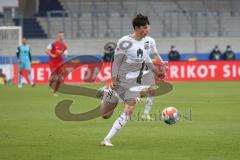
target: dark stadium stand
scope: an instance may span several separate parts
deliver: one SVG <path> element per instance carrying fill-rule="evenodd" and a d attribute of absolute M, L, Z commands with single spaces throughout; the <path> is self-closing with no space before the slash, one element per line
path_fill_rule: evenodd
<path fill-rule="evenodd" d="M 24 18 L 22 19 L 23 31 L 23 36 L 27 38 L 47 38 L 47 35 L 46 35 L 41 27 L 37 21 L 36 18 Z M 13 20 L 17 26 L 18 25 L 21 23 L 20 20 L 21 19 L 13 19 Z"/>
<path fill-rule="evenodd" d="M 240 14 L 239 8 L 240 4 L 240 0 L 213 0 L 209 1 L 201 0 L 150 0 L 146 1 L 142 0 L 74 0 L 39 0 L 38 14 L 37 12 L 33 18 L 37 18 L 30 23 L 38 23 L 46 35 L 42 34 L 41 30 L 24 35 L 30 36 L 27 38 L 45 38 L 43 37 L 54 38 L 58 30 L 65 31 L 67 39 L 82 38 L 116 38 L 131 31 L 131 27 L 129 23 L 131 19 L 136 13 L 140 12 L 149 16 L 151 20 L 152 32 L 156 37 L 222 37 L 239 36 Z M 31 24 L 29 27 L 32 28 Z"/>
<path fill-rule="evenodd" d="M 40 16 L 46 17 L 48 12 L 51 11 L 61 11 L 64 9 L 58 0 L 42 0 L 40 1 L 39 2 L 39 12 L 33 17 L 29 18 L 25 18 L 21 19 L 22 18 L 17 18 L 13 19 L 15 25 L 21 25 L 21 22 L 23 26 L 23 35 L 28 38 L 47 38 L 47 36 L 46 34 L 37 20 L 37 17 L 42 17 Z M 59 16 L 61 16 L 61 14 L 56 15 Z M 22 22 L 21 21 L 22 19 Z"/>
<path fill-rule="evenodd" d="M 39 11 L 38 16 L 46 16 L 48 11 L 53 11 L 57 10 L 59 11 L 64 10 L 62 6 L 58 0 L 43 0 L 39 1 Z"/>

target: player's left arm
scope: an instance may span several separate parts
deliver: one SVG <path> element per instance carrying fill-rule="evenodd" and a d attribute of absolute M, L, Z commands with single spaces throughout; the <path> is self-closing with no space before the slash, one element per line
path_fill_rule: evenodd
<path fill-rule="evenodd" d="M 147 67 L 151 70 L 158 76 L 160 76 L 162 74 L 158 68 L 154 65 L 150 57 L 151 56 L 147 56 L 146 63 Z"/>
<path fill-rule="evenodd" d="M 168 63 L 168 62 L 163 60 L 158 52 L 156 45 L 156 43 L 154 39 L 152 40 L 151 49 L 151 53 L 155 55 L 157 62 L 162 63 L 160 64 L 167 65 Z"/>
<path fill-rule="evenodd" d="M 117 46 L 115 50 L 114 58 L 112 64 L 111 76 L 112 80 L 111 88 L 114 90 L 118 88 L 118 81 L 119 73 L 119 69 L 126 55 L 126 53 L 127 51 L 122 49 L 120 46 L 121 42 L 124 40 L 120 39 L 117 44 Z"/>
<path fill-rule="evenodd" d="M 67 58 L 68 56 L 68 50 L 65 50 L 63 53 L 64 57 Z"/>
<path fill-rule="evenodd" d="M 17 58 L 19 63 L 21 63 L 20 58 L 20 47 L 18 47 L 16 53 Z"/>
<path fill-rule="evenodd" d="M 149 55 L 146 60 L 146 64 L 149 69 L 153 71 L 151 72 L 155 72 L 154 73 L 158 78 L 163 79 L 166 77 L 167 68 L 166 65 L 160 64 L 159 66 L 159 63 L 155 64 L 157 63 L 153 63 Z"/>
<path fill-rule="evenodd" d="M 66 59 L 68 56 L 68 49 L 66 45 L 65 44 L 65 49 L 63 53 L 63 54 Z"/>

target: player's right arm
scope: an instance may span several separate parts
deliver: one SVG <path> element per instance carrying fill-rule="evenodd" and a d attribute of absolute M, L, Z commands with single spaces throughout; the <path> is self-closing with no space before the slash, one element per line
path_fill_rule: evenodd
<path fill-rule="evenodd" d="M 122 41 L 120 39 L 115 50 L 114 59 L 114 61 L 112 63 L 112 81 L 111 88 L 115 90 L 116 89 L 118 88 L 118 77 L 119 69 L 121 65 L 121 63 L 122 63 L 125 56 L 125 51 L 120 48 L 119 45 Z"/>
<path fill-rule="evenodd" d="M 52 55 L 51 51 L 53 47 L 53 43 L 52 43 L 48 45 L 45 51 L 46 54 L 53 58 L 55 58 L 57 56 L 53 54 Z"/>
<path fill-rule="evenodd" d="M 17 58 L 19 63 L 21 63 L 20 56 L 20 47 L 18 47 L 16 53 Z"/>
<path fill-rule="evenodd" d="M 29 53 L 28 54 L 30 62 L 32 62 L 32 61 L 31 48 L 29 48 Z"/>
<path fill-rule="evenodd" d="M 146 64 L 148 67 L 148 68 L 152 70 L 152 71 L 158 78 L 163 79 L 165 76 L 167 70 L 163 64 L 159 65 L 153 64 L 153 63 L 150 57 L 148 56 L 146 60 Z M 162 66 L 163 67 L 160 67 L 160 66 Z"/>

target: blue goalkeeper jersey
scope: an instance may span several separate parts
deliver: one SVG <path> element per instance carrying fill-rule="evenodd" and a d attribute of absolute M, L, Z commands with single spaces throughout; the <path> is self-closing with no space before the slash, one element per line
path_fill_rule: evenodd
<path fill-rule="evenodd" d="M 29 45 L 22 45 L 18 47 L 17 54 L 17 58 L 23 63 L 31 63 L 31 50 Z"/>

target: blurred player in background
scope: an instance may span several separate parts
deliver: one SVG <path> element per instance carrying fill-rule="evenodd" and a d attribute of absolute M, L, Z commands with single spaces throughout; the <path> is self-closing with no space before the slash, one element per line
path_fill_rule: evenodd
<path fill-rule="evenodd" d="M 18 87 L 21 88 L 22 88 L 22 74 L 24 69 L 26 70 L 28 74 L 28 78 L 30 82 L 30 85 L 33 87 L 35 84 L 33 82 L 31 71 L 31 61 L 32 59 L 31 54 L 31 50 L 30 46 L 25 42 L 27 42 L 26 38 L 23 37 L 22 40 L 22 45 L 20 45 L 17 49 L 16 55 L 18 60 L 19 66 L 18 84 Z"/>
<path fill-rule="evenodd" d="M 3 71 L 0 67 L 0 84 L 6 84 L 7 83 L 6 76 L 3 72 Z"/>
<path fill-rule="evenodd" d="M 50 77 L 60 80 L 57 80 L 54 88 L 52 91 L 54 96 L 58 96 L 57 95 L 56 93 L 59 87 L 61 82 L 60 78 L 62 77 L 61 75 L 62 73 L 61 68 L 57 68 L 62 64 L 63 64 L 63 55 L 66 59 L 68 57 L 68 53 L 67 46 L 64 41 L 64 33 L 62 32 L 58 32 L 58 36 L 57 40 L 56 40 L 48 45 L 45 52 L 46 52 L 47 56 L 48 54 L 50 58 L 49 65 L 51 72 L 52 76 Z M 50 78 L 50 87 L 52 82 Z"/>
<path fill-rule="evenodd" d="M 101 143 L 101 145 L 106 146 L 114 146 L 111 142 L 112 137 L 127 123 L 137 104 L 137 100 L 140 96 L 140 91 L 135 91 L 132 89 L 143 86 L 142 81 L 143 71 L 146 67 L 159 77 L 161 77 L 164 73 L 156 68 L 152 63 L 149 55 L 151 51 L 148 45 L 151 41 L 149 37 L 145 37 L 149 34 L 149 22 L 148 17 L 138 14 L 132 21 L 134 33 L 123 37 L 118 41 L 112 66 L 112 81 L 111 88 L 109 88 L 107 92 L 104 92 L 103 98 L 100 110 L 103 118 L 110 118 L 114 110 L 118 103 L 119 98 L 123 100 L 124 104 L 124 110 L 122 114 L 117 118 L 109 132 L 106 136 Z"/>

